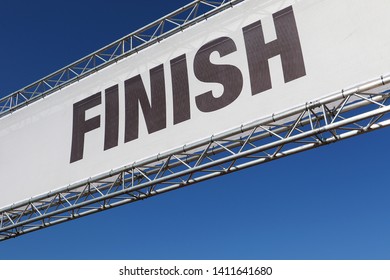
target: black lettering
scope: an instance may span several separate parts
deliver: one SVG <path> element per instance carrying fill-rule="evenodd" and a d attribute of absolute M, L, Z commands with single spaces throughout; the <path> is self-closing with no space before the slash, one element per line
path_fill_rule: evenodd
<path fill-rule="evenodd" d="M 284 80 L 286 83 L 306 75 L 305 67 L 303 57 L 298 31 L 292 7 L 290 6 L 272 15 L 273 17 L 277 39 L 266 44 L 264 38 L 261 21 L 256 22 L 243 28 L 250 77 L 252 96 L 272 88 L 268 59 L 280 54 L 284 76 Z"/>
<path fill-rule="evenodd" d="M 85 112 L 89 109 L 101 104 L 101 93 L 99 92 L 82 100 L 78 102 L 73 105 L 73 119 L 72 142 L 70 163 L 77 161 L 83 158 L 85 134 L 90 131 L 100 127 L 100 115 L 87 120 L 85 120 Z"/>
<path fill-rule="evenodd" d="M 268 60 L 280 54 L 285 84 L 306 75 L 306 71 L 297 27 L 292 6 L 291 6 L 273 14 L 274 25 L 277 38 L 271 42 L 265 43 L 261 20 L 242 28 L 250 77 L 251 94 L 255 95 L 272 88 L 272 83 Z M 194 58 L 193 65 L 194 75 L 200 82 L 221 84 L 223 88 L 222 94 L 216 97 L 212 90 L 202 93 L 195 97 L 196 106 L 202 112 L 212 112 L 223 108 L 234 102 L 242 92 L 243 86 L 243 78 L 241 70 L 233 64 L 215 64 L 209 59 L 214 52 L 221 58 L 237 51 L 236 43 L 230 37 L 220 37 L 205 44 L 199 49 Z M 124 142 L 126 143 L 139 138 L 139 131 L 140 115 L 143 115 L 148 133 L 150 134 L 166 128 L 166 93 L 164 75 L 164 65 L 160 64 L 149 71 L 150 77 L 150 91 L 146 90 L 141 75 L 137 75 L 124 82 L 124 99 L 125 113 Z M 102 93 L 100 92 L 73 104 L 73 113 L 72 141 L 70 163 L 77 161 L 83 158 L 85 134 L 100 127 L 102 116 L 98 115 L 86 120 L 86 111 L 101 104 Z M 191 116 L 189 79 L 186 53 L 170 60 L 171 73 L 173 108 L 173 125 L 189 120 Z M 105 90 L 105 120 L 104 151 L 118 146 L 119 130 L 119 85 L 115 85 Z M 126 273 L 125 269 L 119 272 Z"/>
<path fill-rule="evenodd" d="M 196 104 L 199 110 L 203 112 L 210 112 L 218 110 L 230 104 L 237 99 L 241 92 L 243 87 L 243 79 L 241 71 L 236 66 L 230 65 L 215 65 L 210 62 L 210 55 L 215 51 L 219 53 L 221 58 L 236 51 L 237 49 L 233 40 L 228 37 L 221 37 L 210 42 L 201 47 L 196 54 L 194 60 L 194 72 L 196 77 L 201 81 L 208 83 L 219 83 L 223 85 L 224 89 L 223 94 L 219 97 L 214 97 L 211 90 L 196 97 Z"/>
<path fill-rule="evenodd" d="M 173 98 L 173 113 L 174 125 L 190 119 L 190 101 L 189 90 L 188 73 L 186 61 L 186 55 L 184 54 L 171 60 L 171 67 Z"/>
<path fill-rule="evenodd" d="M 163 65 L 160 65 L 150 70 L 151 98 L 150 103 L 140 74 L 125 81 L 125 142 L 128 142 L 138 138 L 139 130 L 139 105 L 141 106 L 149 134 L 160 130 L 166 128 L 166 108 L 165 87 Z"/>
<path fill-rule="evenodd" d="M 105 90 L 105 128 L 104 151 L 117 146 L 118 146 L 119 120 L 119 103 L 118 88 L 118 84 Z"/>

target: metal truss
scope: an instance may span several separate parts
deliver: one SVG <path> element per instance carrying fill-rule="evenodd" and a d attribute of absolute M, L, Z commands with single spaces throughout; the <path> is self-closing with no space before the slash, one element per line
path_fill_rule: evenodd
<path fill-rule="evenodd" d="M 134 202 L 197 183 L 206 180 L 307 150 L 381 128 L 390 125 L 390 120 L 387 115 L 390 111 L 390 75 L 361 85 L 300 106 L 241 126 L 234 129 L 153 157 L 109 172 L 29 200 L 0 209 L 0 240 L 4 240 L 121 205 Z"/>
<path fill-rule="evenodd" d="M 216 14 L 245 0 L 195 0 L 187 5 L 132 33 L 75 62 L 33 83 L 5 97 L 0 99 L 0 117 L 10 113 L 58 90 L 120 60 L 164 39 Z"/>

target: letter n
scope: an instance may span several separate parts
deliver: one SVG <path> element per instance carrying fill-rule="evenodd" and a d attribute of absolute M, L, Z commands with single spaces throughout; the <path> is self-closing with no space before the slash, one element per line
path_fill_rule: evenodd
<path fill-rule="evenodd" d="M 162 64 L 150 70 L 150 89 L 151 97 L 150 102 L 141 77 L 141 76 L 137 75 L 125 81 L 125 142 L 128 142 L 137 139 L 139 134 L 139 107 L 141 107 L 145 120 L 147 128 L 149 134 L 160 130 L 166 128 L 166 107 L 165 86 L 163 65 Z"/>

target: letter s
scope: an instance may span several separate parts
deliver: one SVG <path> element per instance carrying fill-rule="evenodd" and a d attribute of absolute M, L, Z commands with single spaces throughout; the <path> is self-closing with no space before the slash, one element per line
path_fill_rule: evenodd
<path fill-rule="evenodd" d="M 203 112 L 210 112 L 218 110 L 230 104 L 237 99 L 241 92 L 243 87 L 243 79 L 241 71 L 236 66 L 230 65 L 215 65 L 210 62 L 210 54 L 216 51 L 223 57 L 236 51 L 237 49 L 233 40 L 228 37 L 221 37 L 211 41 L 200 48 L 196 54 L 194 60 L 194 73 L 198 80 L 207 83 L 219 83 L 223 85 L 224 91 L 220 97 L 214 97 L 211 90 L 200 95 L 195 98 L 196 104 L 199 110 Z"/>

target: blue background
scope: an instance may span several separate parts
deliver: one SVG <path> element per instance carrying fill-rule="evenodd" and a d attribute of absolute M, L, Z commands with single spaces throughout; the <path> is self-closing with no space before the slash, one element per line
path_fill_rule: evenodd
<path fill-rule="evenodd" d="M 0 259 L 390 259 L 390 220 L 388 150 L 389 129 L 382 130 L 357 137 L 198 184 L 187 188 L 55 226 L 0 243 Z M 161 1 L 157 0 L 127 1 L 112 0 L 54 1 L 43 0 L 29 1 L 2 0 L 0 6 L 0 53 L 1 59 L 0 96 L 4 96 L 74 61 L 186 4 L 190 0 Z M 21 173 L 26 166 L 21 166 Z"/>

